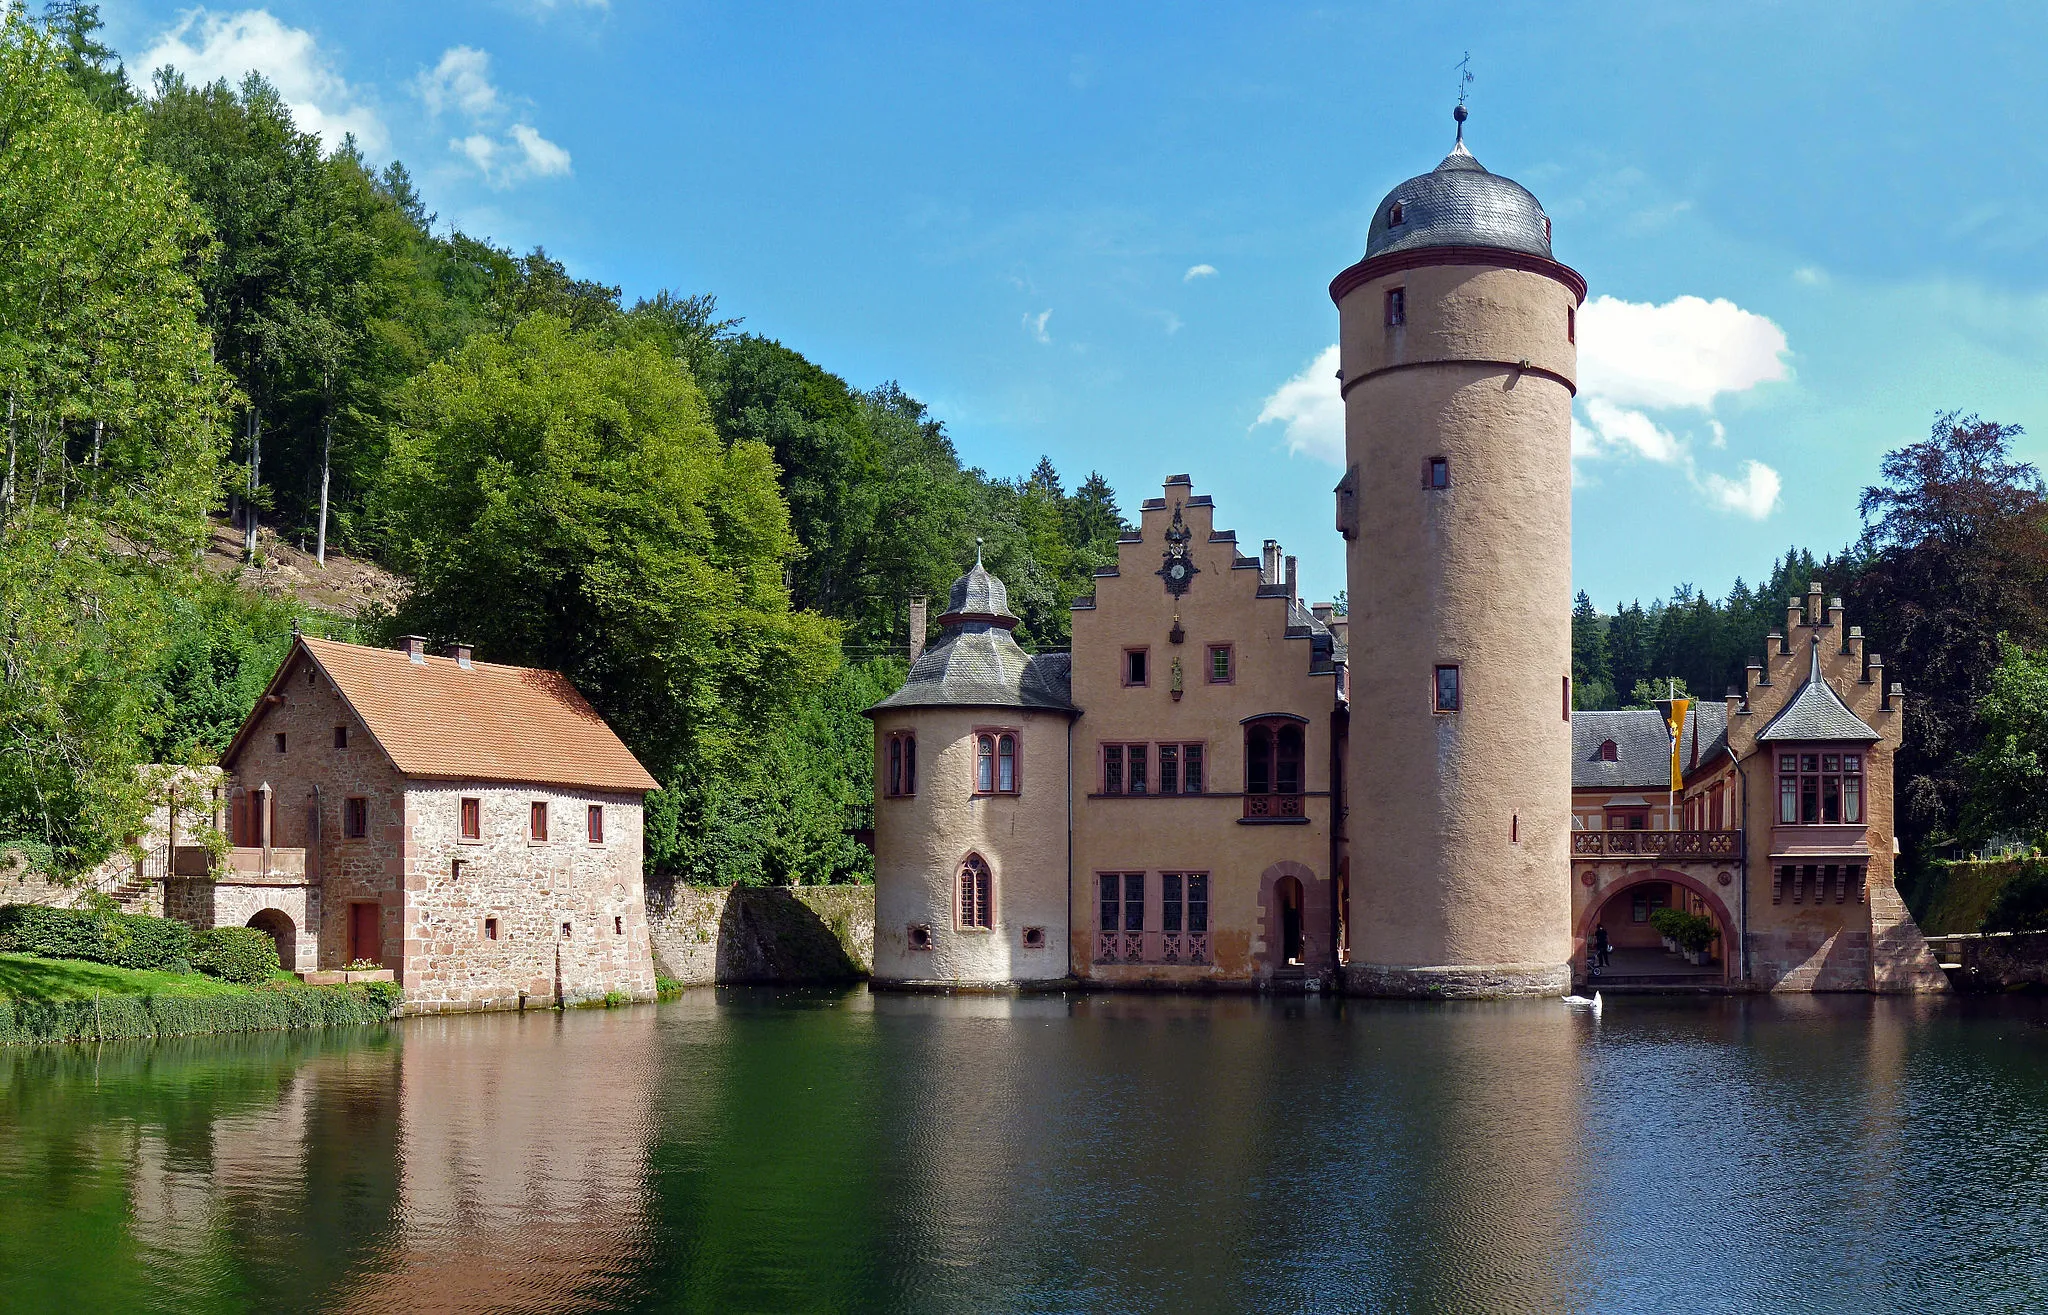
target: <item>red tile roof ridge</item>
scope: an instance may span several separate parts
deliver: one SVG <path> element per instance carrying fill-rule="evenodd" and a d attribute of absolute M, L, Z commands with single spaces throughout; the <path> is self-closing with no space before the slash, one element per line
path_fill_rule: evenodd
<path fill-rule="evenodd" d="M 266 693 L 277 694 L 299 650 L 327 676 L 392 764 L 407 777 L 558 785 L 621 792 L 646 792 L 660 786 L 567 677 L 551 670 L 475 661 L 465 668 L 453 657 L 431 656 L 416 664 L 405 651 L 300 636 Z M 222 759 L 227 764 L 237 755 L 266 705 L 260 703 Z"/>

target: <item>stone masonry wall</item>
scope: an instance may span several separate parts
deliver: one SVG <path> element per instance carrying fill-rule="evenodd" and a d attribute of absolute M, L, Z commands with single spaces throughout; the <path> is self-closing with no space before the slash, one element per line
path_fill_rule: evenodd
<path fill-rule="evenodd" d="M 657 881 L 648 885 L 648 920 L 656 965 L 662 974 L 687 985 L 833 982 L 859 979 L 872 970 L 876 889 L 871 885 L 806 886 L 789 888 L 712 888 Z"/>
<path fill-rule="evenodd" d="M 655 988 L 642 879 L 642 808 L 638 795 L 480 782 L 411 782 L 407 792 L 403 981 L 408 1012 L 516 1008 L 522 1001 L 580 1003 L 620 991 L 635 999 L 653 999 Z M 481 839 L 470 841 L 460 837 L 460 800 L 476 798 L 481 806 Z M 530 838 L 530 805 L 546 803 L 549 821 L 546 841 Z M 602 844 L 587 839 L 586 810 L 593 803 L 605 809 Z"/>

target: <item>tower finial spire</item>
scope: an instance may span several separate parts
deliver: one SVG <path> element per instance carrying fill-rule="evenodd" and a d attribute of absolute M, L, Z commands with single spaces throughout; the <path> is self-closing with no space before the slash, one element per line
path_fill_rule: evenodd
<path fill-rule="evenodd" d="M 1463 126 L 1468 117 L 1466 105 L 1468 85 L 1474 81 L 1474 76 L 1469 70 L 1470 54 L 1466 51 L 1460 61 L 1454 66 L 1459 72 L 1459 90 L 1457 104 L 1452 115 L 1456 124 L 1456 144 L 1462 144 Z"/>
<path fill-rule="evenodd" d="M 977 535 L 976 542 L 977 553 L 976 562 L 976 567 L 983 567 L 983 538 Z"/>

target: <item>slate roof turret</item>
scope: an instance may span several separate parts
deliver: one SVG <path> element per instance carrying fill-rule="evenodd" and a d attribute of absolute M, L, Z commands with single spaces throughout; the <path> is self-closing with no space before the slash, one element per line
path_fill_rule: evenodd
<path fill-rule="evenodd" d="M 1071 713 L 1071 658 L 1066 652 L 1027 654 L 1011 635 L 1019 620 L 1007 607 L 1007 591 L 1002 581 L 985 569 L 978 547 L 976 563 L 952 585 L 947 612 L 939 618 L 942 634 L 912 665 L 904 686 L 869 709 L 870 713 L 886 709 L 913 707 L 1012 707 Z"/>

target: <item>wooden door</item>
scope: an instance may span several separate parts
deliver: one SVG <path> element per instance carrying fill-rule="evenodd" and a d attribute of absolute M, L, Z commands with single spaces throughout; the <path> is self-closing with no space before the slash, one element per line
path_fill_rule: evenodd
<path fill-rule="evenodd" d="M 359 901 L 350 905 L 348 957 L 350 961 L 363 960 L 382 962 L 380 904 Z"/>

